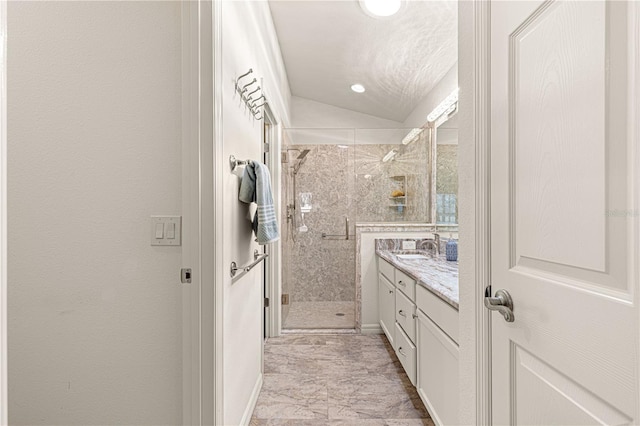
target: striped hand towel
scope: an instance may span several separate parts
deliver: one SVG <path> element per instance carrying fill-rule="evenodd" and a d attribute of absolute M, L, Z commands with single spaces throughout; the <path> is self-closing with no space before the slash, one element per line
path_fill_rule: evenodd
<path fill-rule="evenodd" d="M 258 244 L 262 245 L 274 242 L 279 239 L 278 223 L 277 222 L 273 200 L 270 175 L 268 168 L 262 163 L 256 161 L 252 161 L 246 166 L 240 187 L 239 196 L 239 200 L 245 203 L 257 202 L 257 211 L 253 219 L 252 225 Z"/>

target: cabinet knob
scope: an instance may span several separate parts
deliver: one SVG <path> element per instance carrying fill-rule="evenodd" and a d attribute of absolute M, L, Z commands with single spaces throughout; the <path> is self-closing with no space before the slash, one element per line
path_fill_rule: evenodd
<path fill-rule="evenodd" d="M 393 292 L 393 290 L 389 290 L 389 294 L 392 294 Z"/>

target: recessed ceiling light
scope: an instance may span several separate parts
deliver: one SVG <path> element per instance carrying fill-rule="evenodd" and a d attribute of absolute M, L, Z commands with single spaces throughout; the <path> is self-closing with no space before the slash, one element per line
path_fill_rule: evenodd
<path fill-rule="evenodd" d="M 357 93 L 361 93 L 365 92 L 365 89 L 363 85 L 359 84 L 354 84 L 351 86 L 351 90 Z"/>
<path fill-rule="evenodd" d="M 348 145 L 338 144 L 337 147 L 341 149 L 348 149 L 349 147 Z"/>
<path fill-rule="evenodd" d="M 393 15 L 397 13 L 400 9 L 402 5 L 402 0 L 360 0 L 360 4 L 364 11 L 369 15 L 375 17 L 388 17 Z"/>

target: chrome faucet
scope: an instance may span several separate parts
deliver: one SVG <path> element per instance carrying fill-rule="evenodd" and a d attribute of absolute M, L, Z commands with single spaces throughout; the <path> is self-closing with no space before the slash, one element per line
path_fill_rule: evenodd
<path fill-rule="evenodd" d="M 436 241 L 432 240 L 425 240 L 421 242 L 421 246 L 423 247 L 431 245 L 433 248 L 435 254 L 438 255 L 440 254 L 440 250 L 439 245 Z"/>

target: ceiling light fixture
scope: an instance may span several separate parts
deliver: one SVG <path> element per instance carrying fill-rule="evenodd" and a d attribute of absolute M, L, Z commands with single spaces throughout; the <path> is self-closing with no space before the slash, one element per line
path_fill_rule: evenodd
<path fill-rule="evenodd" d="M 386 17 L 392 16 L 397 13 L 400 9 L 402 5 L 402 0 L 360 0 L 360 4 L 365 13 L 375 18 Z"/>
<path fill-rule="evenodd" d="M 457 88 L 443 101 L 426 117 L 429 122 L 434 122 L 442 115 L 451 109 L 458 101 L 459 89 Z"/>
<path fill-rule="evenodd" d="M 391 160 L 397 155 L 398 151 L 396 150 L 391 150 L 383 157 L 382 162 L 386 162 L 385 163 Z"/>
<path fill-rule="evenodd" d="M 422 132 L 424 130 L 421 128 L 414 128 L 403 138 L 402 143 L 403 145 L 407 145 L 415 141 Z"/>
<path fill-rule="evenodd" d="M 339 145 L 338 143 L 337 148 L 344 149 L 348 149 L 349 147 L 348 145 L 340 144 Z"/>
<path fill-rule="evenodd" d="M 361 93 L 365 92 L 365 88 L 363 85 L 359 84 L 354 84 L 351 86 L 351 90 L 357 93 Z"/>

